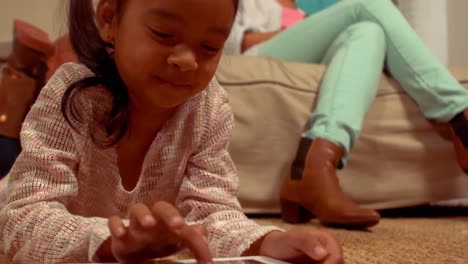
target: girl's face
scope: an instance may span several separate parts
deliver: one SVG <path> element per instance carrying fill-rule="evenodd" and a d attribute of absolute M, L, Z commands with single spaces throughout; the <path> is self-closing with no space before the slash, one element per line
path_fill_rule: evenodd
<path fill-rule="evenodd" d="M 229 35 L 236 11 L 233 0 L 126 0 L 121 13 L 117 12 L 115 0 L 100 0 L 97 11 L 97 18 L 101 36 L 105 41 L 114 42 L 114 58 L 121 77 L 128 89 L 131 101 L 131 105 L 147 109 L 160 110 L 174 108 L 204 89 L 213 77 L 219 62 L 224 44 Z"/>

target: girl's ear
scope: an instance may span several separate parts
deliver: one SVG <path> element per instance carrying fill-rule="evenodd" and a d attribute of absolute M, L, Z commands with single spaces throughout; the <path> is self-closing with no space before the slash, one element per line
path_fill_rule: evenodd
<path fill-rule="evenodd" d="M 117 26 L 118 13 L 117 12 L 117 4 L 115 0 L 100 0 L 97 6 L 96 13 L 96 19 L 99 32 L 102 40 L 107 43 L 113 43 Z"/>

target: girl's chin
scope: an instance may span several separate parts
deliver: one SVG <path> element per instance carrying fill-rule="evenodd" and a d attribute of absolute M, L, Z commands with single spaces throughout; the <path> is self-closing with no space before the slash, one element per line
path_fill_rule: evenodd
<path fill-rule="evenodd" d="M 151 107 L 165 109 L 171 109 L 180 106 L 194 96 L 191 92 L 180 93 L 178 92 L 170 92 L 172 91 L 164 92 L 159 89 L 159 93 L 156 95 L 152 93 L 141 94 L 141 100 L 136 100 Z"/>
<path fill-rule="evenodd" d="M 183 98 L 176 98 L 166 99 L 154 100 L 152 103 L 153 106 L 159 108 L 163 109 L 167 109 L 169 110 L 177 107 L 181 105 L 189 99 L 190 98 L 185 97 Z"/>

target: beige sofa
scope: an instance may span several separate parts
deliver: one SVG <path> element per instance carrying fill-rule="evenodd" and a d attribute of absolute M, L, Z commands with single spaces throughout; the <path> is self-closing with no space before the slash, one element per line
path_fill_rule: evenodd
<path fill-rule="evenodd" d="M 301 133 L 305 130 L 310 113 L 313 109 L 321 78 L 326 70 L 326 66 L 300 63 L 287 63 L 269 58 L 247 57 L 224 57 L 217 73 L 217 78 L 229 93 L 236 121 L 230 151 L 238 169 L 241 183 L 239 198 L 247 213 L 279 213 L 279 190 L 283 178 L 289 176 L 289 168 L 295 153 Z M 409 206 L 459 198 L 468 198 L 468 178 L 456 165 L 451 143 L 443 140 L 423 117 L 416 105 L 400 87 L 390 78 L 383 76 L 379 92 L 367 116 L 361 136 L 351 155 L 347 166 L 339 174 L 342 187 L 348 195 L 365 206 L 381 209 Z M 453 74 L 460 80 L 468 80 L 468 69 L 453 69 Z M 0 182 L 0 190 L 5 189 L 6 179 Z M 9 53 L 5 50 L 0 55 Z"/>
<path fill-rule="evenodd" d="M 289 176 L 289 168 L 295 153 L 301 133 L 305 130 L 310 112 L 313 108 L 321 79 L 326 69 L 324 65 L 314 65 L 298 63 L 286 63 L 270 58 L 242 57 L 225 57 L 216 76 L 229 94 L 236 121 L 230 151 L 239 171 L 241 185 L 239 198 L 247 213 L 279 213 L 279 189 L 283 178 Z M 359 140 L 352 152 L 347 167 L 338 173 L 342 187 L 348 195 L 363 205 L 380 209 L 418 205 L 433 202 L 458 198 L 468 197 L 468 177 L 457 167 L 451 143 L 442 139 L 423 116 L 417 106 L 395 81 L 387 77 L 383 76 L 377 97 L 368 114 Z M 468 69 L 454 69 L 453 74 L 460 80 L 468 80 Z"/>

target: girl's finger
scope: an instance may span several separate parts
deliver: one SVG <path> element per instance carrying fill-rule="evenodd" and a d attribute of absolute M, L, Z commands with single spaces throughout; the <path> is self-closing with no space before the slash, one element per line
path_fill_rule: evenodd
<path fill-rule="evenodd" d="M 316 261 L 320 261 L 324 264 L 343 264 L 342 250 L 337 240 L 327 233 L 319 231 L 311 231 L 309 232 L 305 232 L 302 234 L 306 236 L 299 245 L 300 249 L 307 255 L 312 259 Z"/>
<path fill-rule="evenodd" d="M 142 204 L 134 204 L 130 210 L 130 227 L 132 230 L 139 231 L 143 231 L 153 228 L 156 224 L 156 220 L 153 216 L 151 211 L 150 210 L 146 205 Z"/>
<path fill-rule="evenodd" d="M 203 234 L 204 230 L 196 227 L 190 226 L 185 224 L 185 221 L 177 209 L 169 203 L 163 202 L 157 202 L 152 208 L 153 215 L 156 217 L 158 222 L 164 223 L 175 236 L 175 239 L 182 242 L 184 246 L 191 250 L 198 262 L 199 263 L 208 263 L 212 262 L 212 259 L 207 240 Z"/>
<path fill-rule="evenodd" d="M 110 230 L 112 236 L 118 239 L 122 239 L 126 236 L 127 232 L 127 228 L 124 225 L 120 217 L 116 216 L 112 216 L 114 217 L 109 218 L 108 222 L 108 226 Z"/>
<path fill-rule="evenodd" d="M 143 204 L 136 204 L 131 207 L 129 217 L 130 221 L 129 228 L 129 233 L 135 243 L 142 245 L 150 243 L 154 239 L 153 230 L 156 225 L 156 221 L 151 212 L 147 206 Z"/>
<path fill-rule="evenodd" d="M 329 253 L 329 255 L 324 264 L 343 264 L 344 262 L 343 253 L 342 248 L 341 248 L 339 243 L 334 237 L 327 233 L 322 233 L 319 240 L 323 246 Z"/>
<path fill-rule="evenodd" d="M 156 202 L 151 209 L 151 211 L 156 219 L 156 221 L 159 221 L 164 224 L 171 230 L 173 231 L 185 225 L 185 221 L 184 219 L 176 208 L 172 205 L 166 202 Z"/>
<path fill-rule="evenodd" d="M 199 228 L 193 226 L 185 225 L 184 227 L 180 228 L 177 232 L 179 238 L 187 248 L 191 250 L 197 260 L 198 263 L 212 263 L 212 258 L 208 244 L 208 241 Z"/>
<path fill-rule="evenodd" d="M 206 228 L 205 229 L 204 225 L 199 224 L 197 225 L 191 225 L 198 233 L 205 237 L 209 236 L 208 235 Z"/>
<path fill-rule="evenodd" d="M 329 254 L 329 253 L 316 237 L 310 235 L 302 241 L 304 243 L 300 243 L 299 246 L 300 250 L 303 252 L 312 259 L 316 261 L 323 261 Z"/>

